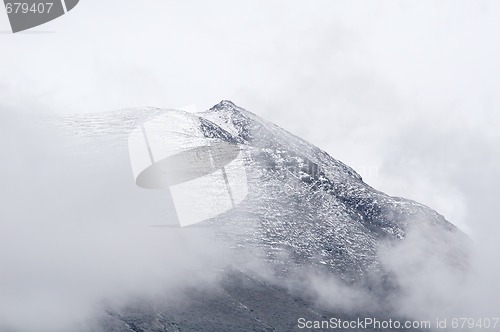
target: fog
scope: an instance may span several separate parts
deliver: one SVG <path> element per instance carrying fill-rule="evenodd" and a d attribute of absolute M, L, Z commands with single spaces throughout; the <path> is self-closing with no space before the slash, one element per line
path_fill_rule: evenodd
<path fill-rule="evenodd" d="M 128 0 L 115 4 L 86 0 L 65 16 L 33 30 L 39 33 L 10 34 L 5 12 L 0 12 L 0 121 L 2 186 L 0 190 L 0 325 L 20 327 L 30 331 L 44 327 L 49 331 L 85 319 L 83 312 L 93 310 L 93 304 L 106 299 L 175 291 L 180 280 L 182 286 L 215 282 L 217 272 L 197 279 L 188 272 L 203 263 L 216 269 L 231 262 L 230 254 L 211 242 L 205 233 L 181 235 L 147 227 L 166 215 L 160 207 L 163 197 L 158 192 L 138 191 L 129 172 L 127 161 L 66 156 L 62 138 L 51 128 L 41 129 L 28 123 L 37 116 L 100 112 L 135 106 L 177 107 L 196 104 L 201 111 L 227 98 L 316 145 L 360 172 L 366 182 L 378 190 L 419 201 L 435 209 L 472 238 L 471 275 L 455 280 L 452 270 L 429 259 L 418 273 L 408 273 L 404 256 L 421 261 L 419 235 L 384 256 L 389 267 L 397 270 L 408 293 L 406 304 L 399 306 L 403 315 L 423 316 L 442 314 L 483 317 L 498 315 L 500 294 L 495 284 L 500 279 L 497 208 L 500 159 L 498 152 L 500 65 L 500 5 L 494 1 L 400 1 L 239 1 L 149 1 L 147 5 Z M 319 281 L 315 275 L 317 289 L 337 290 L 333 280 Z M 353 303 L 366 296 L 355 291 L 348 302 Z M 208 252 L 198 250 L 198 241 L 207 241 Z M 210 261 L 212 256 L 229 257 L 221 261 Z M 137 202 L 137 206 L 123 205 L 123 200 Z M 449 313 L 441 310 L 454 303 Z"/>
<path fill-rule="evenodd" d="M 2 124 L 2 151 L 5 157 L 0 168 L 4 177 L 1 193 L 4 202 L 1 214 L 0 260 L 2 268 L 0 287 L 0 330 L 11 326 L 26 331 L 75 330 L 75 324 L 89 324 L 89 318 L 105 308 L 104 304 L 118 307 L 137 297 L 164 296 L 166 301 L 180 301 L 184 287 L 213 287 L 218 271 L 231 261 L 231 253 L 214 241 L 209 230 L 190 230 L 153 228 L 149 226 L 164 223 L 170 218 L 165 208 L 165 195 L 160 192 L 148 192 L 135 186 L 126 151 L 122 148 L 111 150 L 106 146 L 101 152 L 92 147 L 73 153 L 54 127 L 49 125 L 45 128 L 28 120 L 24 123 L 4 117 Z M 203 274 L 193 273 L 202 270 Z"/>

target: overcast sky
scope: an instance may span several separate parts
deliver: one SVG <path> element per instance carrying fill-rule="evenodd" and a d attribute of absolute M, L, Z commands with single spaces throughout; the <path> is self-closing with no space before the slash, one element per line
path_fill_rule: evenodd
<path fill-rule="evenodd" d="M 228 99 L 324 149 L 331 155 L 358 170 L 368 184 L 389 194 L 410 198 L 429 205 L 481 242 L 485 251 L 498 252 L 497 237 L 500 231 L 497 209 L 500 160 L 498 149 L 500 137 L 500 9 L 499 1 L 228 1 L 117 1 L 81 0 L 79 5 L 65 16 L 24 33 L 11 34 L 6 13 L 0 9 L 0 111 L 15 116 L 19 114 L 61 114 L 101 112 L 136 106 L 155 106 L 173 108 L 195 104 L 201 112 L 224 99 Z"/>

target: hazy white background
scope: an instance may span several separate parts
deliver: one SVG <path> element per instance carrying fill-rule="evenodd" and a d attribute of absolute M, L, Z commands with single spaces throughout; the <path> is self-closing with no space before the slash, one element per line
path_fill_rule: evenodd
<path fill-rule="evenodd" d="M 500 229 L 497 210 L 500 158 L 498 151 L 500 136 L 500 2 L 493 1 L 141 1 L 124 0 L 117 2 L 82 0 L 76 8 L 63 17 L 25 33 L 10 34 L 6 12 L 0 10 L 0 112 L 14 116 L 18 114 L 62 114 L 100 112 L 135 106 L 177 107 L 194 104 L 202 111 L 223 99 L 229 99 L 317 145 L 360 172 L 368 184 L 389 194 L 415 199 L 432 207 L 471 235 L 480 245 L 486 284 L 498 278 L 497 245 Z"/>

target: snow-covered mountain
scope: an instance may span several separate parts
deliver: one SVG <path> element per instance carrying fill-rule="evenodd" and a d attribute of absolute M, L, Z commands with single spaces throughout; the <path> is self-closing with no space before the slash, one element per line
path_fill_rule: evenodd
<path fill-rule="evenodd" d="M 457 250 L 450 238 L 458 238 L 467 243 L 467 237 L 439 213 L 417 202 L 387 195 L 367 185 L 356 171 L 313 145 L 229 101 L 222 101 L 209 110 L 196 114 L 203 118 L 203 130 L 207 138 L 215 137 L 238 143 L 245 154 L 244 160 L 248 179 L 248 196 L 238 207 L 217 217 L 207 220 L 200 225 L 213 229 L 219 241 L 234 247 L 235 251 L 253 252 L 254 258 L 271 267 L 273 275 L 282 280 L 299 280 L 302 272 L 311 270 L 337 278 L 347 285 L 358 287 L 367 291 L 380 301 L 400 290 L 397 274 L 380 253 L 405 242 L 412 229 L 425 229 L 427 232 L 418 232 L 424 252 L 459 270 L 466 265 L 465 253 Z M 296 327 L 297 317 L 309 315 L 316 319 L 335 314 L 340 317 L 356 317 L 358 313 L 318 307 L 314 300 L 300 295 L 251 273 L 236 268 L 223 274 L 219 292 L 193 294 L 185 304 L 186 310 L 160 302 L 132 304 L 122 311 L 110 309 L 96 329 L 116 331 L 249 330 L 289 330 Z M 93 115 L 66 117 L 60 121 L 66 132 L 79 137 L 79 144 L 91 145 L 100 140 L 94 149 L 104 149 L 103 142 L 112 148 L 123 149 L 130 131 L 145 121 L 162 116 L 170 111 L 154 108 L 143 108 Z M 389 307 L 380 311 L 392 318 Z M 241 255 L 242 265 L 249 255 Z"/>
<path fill-rule="evenodd" d="M 432 223 L 435 231 L 450 232 L 459 232 L 456 227 L 435 211 L 417 202 L 387 195 L 368 186 L 354 170 L 318 148 L 228 101 L 223 101 L 211 109 L 200 114 L 231 133 L 248 151 L 247 171 L 250 175 L 250 195 L 243 209 L 248 213 L 236 218 L 229 214 L 213 221 L 224 225 L 249 223 L 258 227 L 241 237 L 254 245 L 259 243 L 267 247 L 268 258 L 272 259 L 283 249 L 303 264 L 325 265 L 345 280 L 358 280 L 370 270 L 381 268 L 377 256 L 378 247 L 382 242 L 403 240 L 412 223 Z"/>

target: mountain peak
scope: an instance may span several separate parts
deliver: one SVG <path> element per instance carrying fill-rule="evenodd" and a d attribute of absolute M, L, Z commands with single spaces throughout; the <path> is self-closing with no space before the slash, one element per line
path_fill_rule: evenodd
<path fill-rule="evenodd" d="M 467 266 L 468 249 L 466 236 L 434 210 L 416 202 L 387 195 L 368 186 L 354 170 L 312 144 L 228 100 L 223 100 L 209 110 L 195 114 L 205 119 L 189 123 L 178 121 L 179 130 L 201 131 L 206 138 L 215 138 L 237 144 L 242 154 L 240 166 L 244 167 L 247 197 L 232 209 L 201 222 L 200 226 L 222 247 L 235 255 L 229 266 L 241 267 L 245 276 L 249 260 L 265 267 L 266 272 L 289 284 L 303 278 L 302 271 L 313 271 L 314 275 L 330 276 L 336 285 L 345 285 L 373 297 L 384 311 L 391 311 L 392 307 L 384 307 L 387 298 L 399 297 L 407 280 L 399 277 L 414 274 L 427 259 L 432 263 L 432 268 L 439 263 L 454 274 L 461 274 Z M 73 118 L 64 122 L 66 128 L 78 134 L 88 133 L 89 150 L 102 167 L 108 167 L 101 160 L 122 161 L 130 157 L 129 152 L 121 147 L 126 147 L 128 140 L 123 140 L 133 128 L 149 120 L 169 116 L 168 110 L 144 109 Z M 210 315 L 227 318 L 227 312 L 234 312 L 234 303 L 246 303 L 250 319 L 237 317 L 237 324 L 247 330 L 255 329 L 255 314 L 270 295 L 284 309 L 288 326 L 276 330 L 289 330 L 289 317 L 297 317 L 296 311 L 291 312 L 287 305 L 293 303 L 282 289 L 270 286 L 262 290 L 259 276 L 252 279 L 235 279 L 230 274 L 227 279 L 236 281 L 225 286 L 229 290 L 223 297 L 214 299 L 208 295 L 195 293 Z M 150 196 L 134 190 L 117 208 L 117 215 L 131 214 L 139 223 L 143 218 L 143 211 L 154 203 L 162 218 L 165 211 L 177 211 L 160 194 L 154 202 Z M 120 165 L 110 164 L 107 181 L 99 193 L 103 198 L 115 194 L 116 188 L 106 184 L 123 183 L 128 189 L 129 172 L 116 172 Z M 191 321 L 184 316 L 194 312 L 199 316 L 199 311 L 166 308 L 161 317 L 185 322 Z M 121 319 L 148 324 L 149 317 L 160 317 L 160 312 L 153 311 L 145 315 L 141 307 L 138 315 L 115 315 Z M 221 178 L 231 176 L 231 165 L 227 164 L 212 174 Z M 248 284 L 239 280 L 257 280 L 249 291 L 235 285 Z M 193 187 L 202 195 L 214 195 L 206 187 Z M 259 297 L 253 294 L 263 294 L 263 302 L 250 302 Z M 190 135 L 186 135 L 184 146 L 189 146 Z M 430 268 L 425 268 L 423 278 L 427 278 Z M 112 144 L 103 144 L 103 139 L 112 140 Z M 243 298 L 244 294 L 252 294 L 250 299 Z M 138 200 L 127 204 L 132 196 Z M 206 274 L 206 268 L 200 268 L 200 273 Z M 270 322 L 276 318 L 273 312 Z"/>
<path fill-rule="evenodd" d="M 222 109 L 226 109 L 233 110 L 240 109 L 240 107 L 239 107 L 231 101 L 229 100 L 222 100 L 217 104 L 212 107 L 209 111 L 213 111 Z"/>

